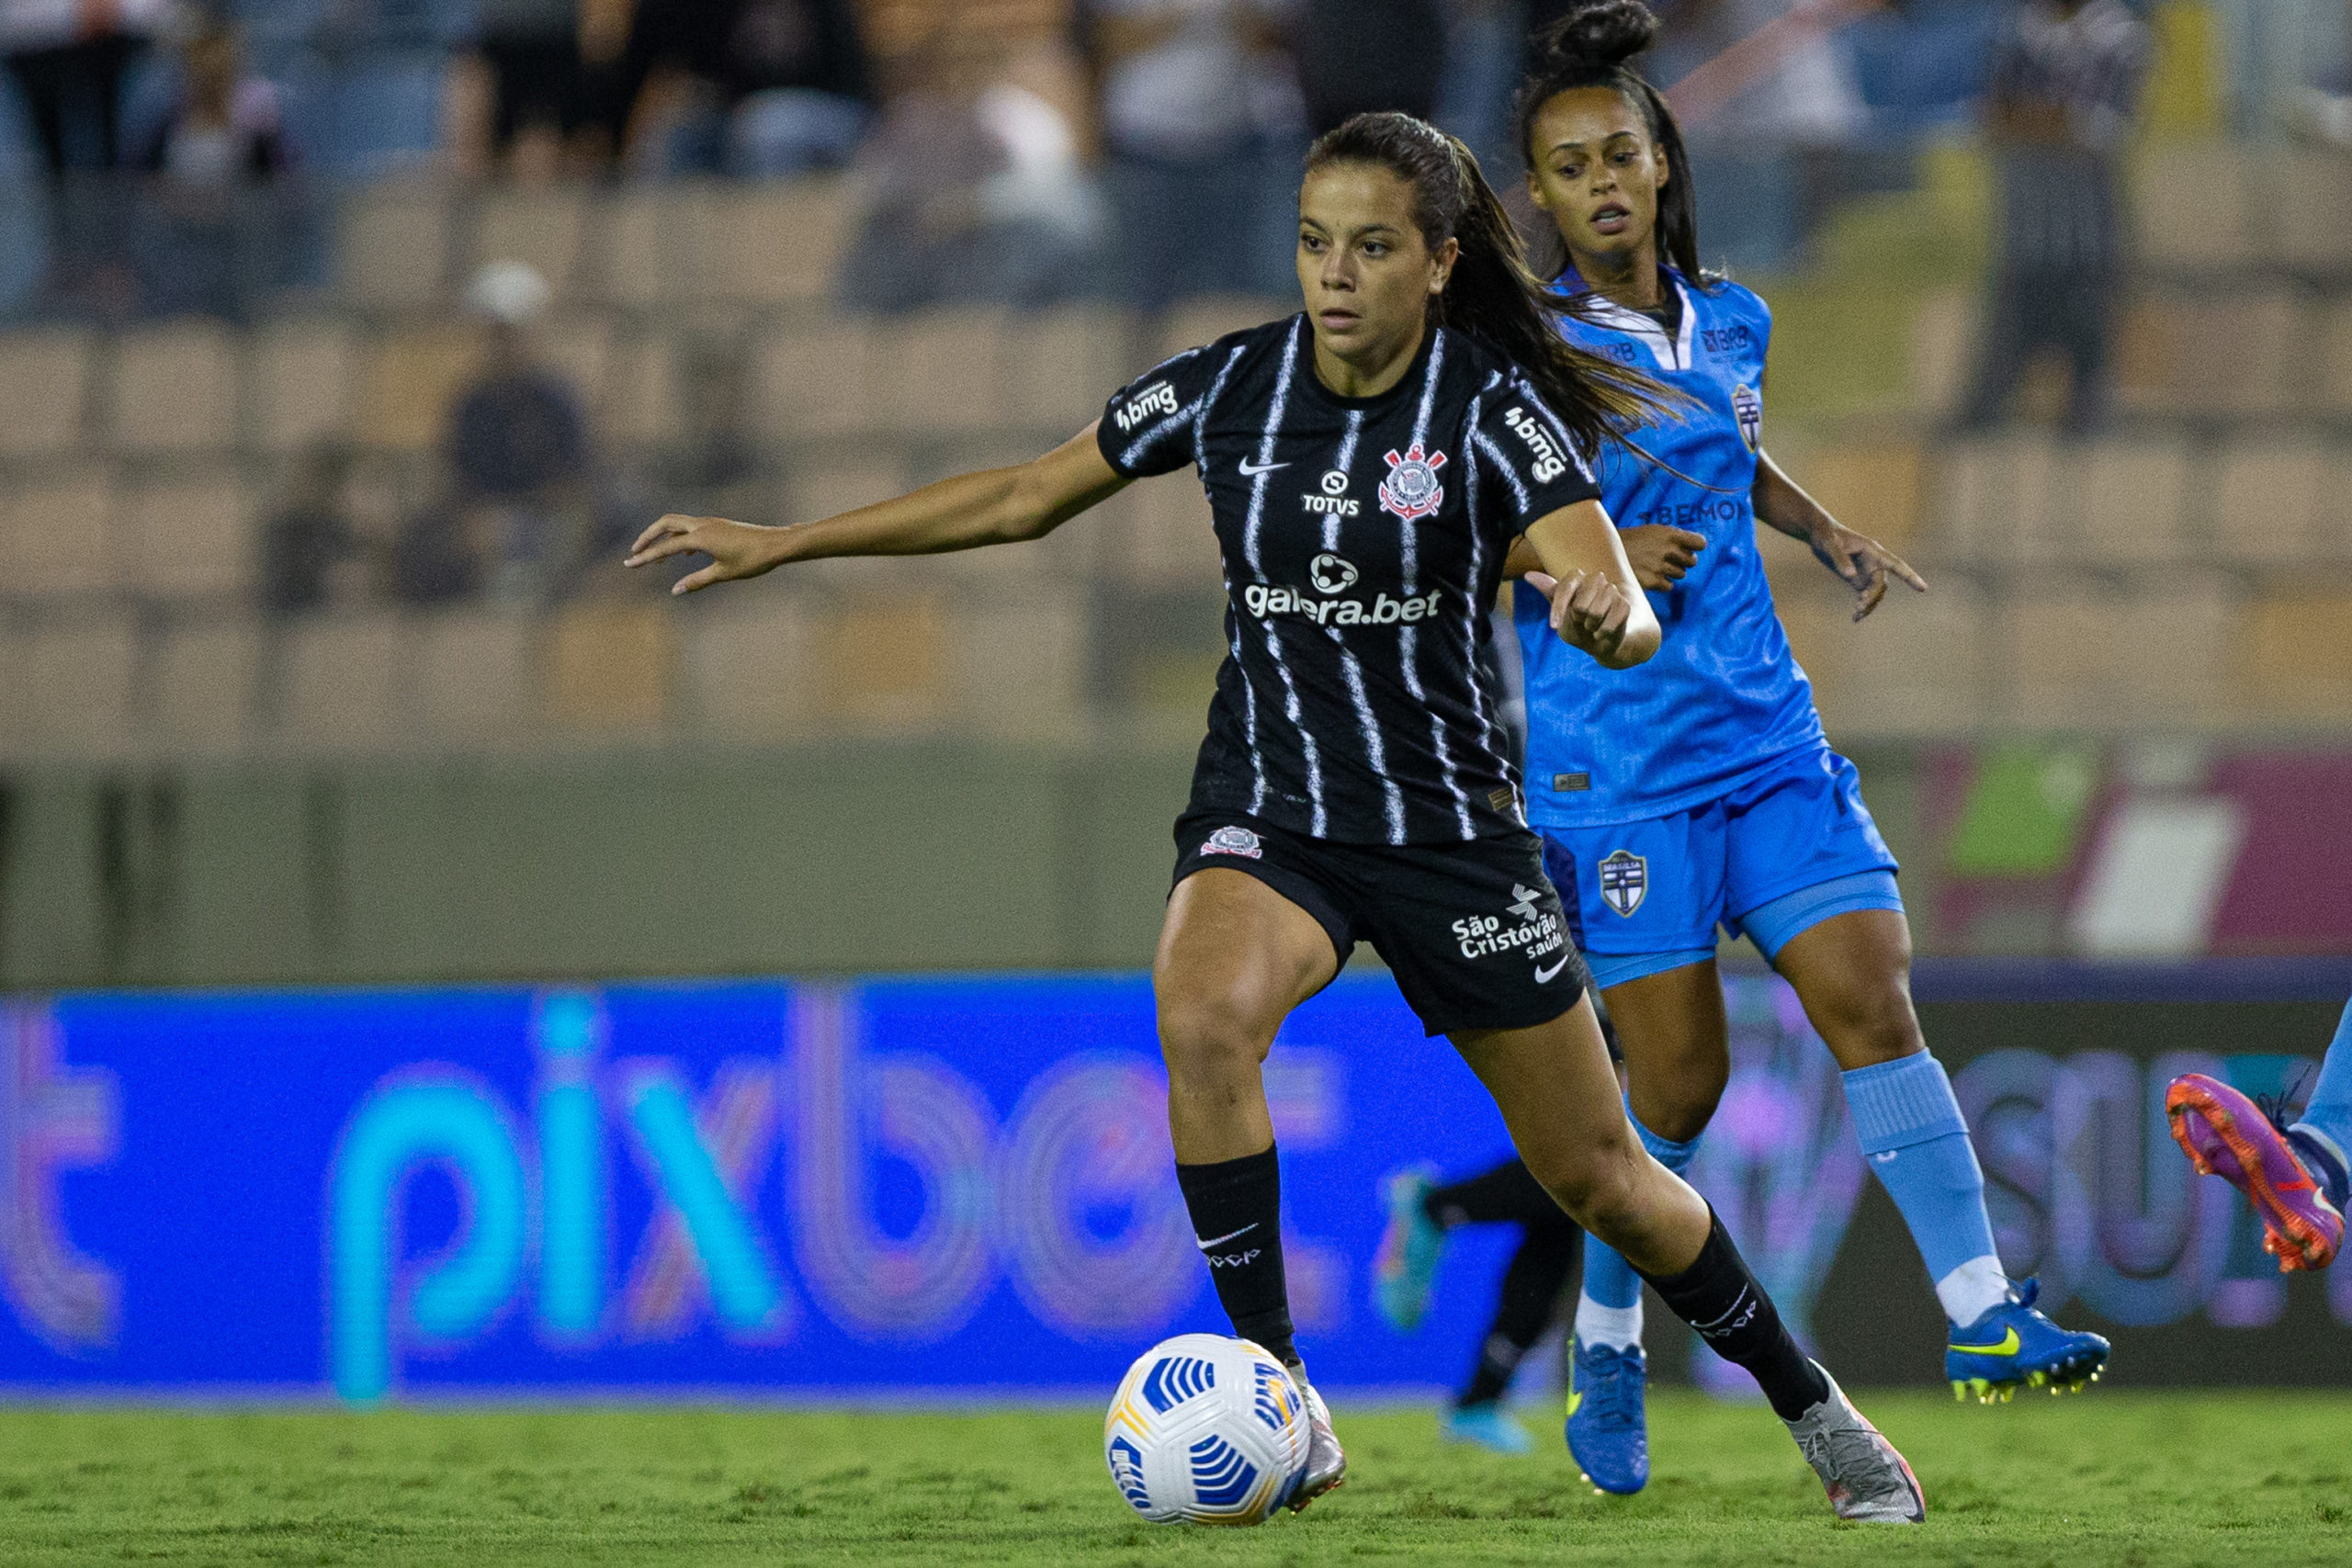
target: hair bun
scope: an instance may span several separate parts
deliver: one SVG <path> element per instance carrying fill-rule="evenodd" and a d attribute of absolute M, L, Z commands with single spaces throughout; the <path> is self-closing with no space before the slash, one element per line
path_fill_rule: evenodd
<path fill-rule="evenodd" d="M 1547 52 L 1562 63 L 1576 62 L 1613 68 L 1645 50 L 1654 42 L 1658 28 L 1657 18 L 1641 0 L 1598 0 L 1566 15 L 1548 30 L 1544 42 Z"/>

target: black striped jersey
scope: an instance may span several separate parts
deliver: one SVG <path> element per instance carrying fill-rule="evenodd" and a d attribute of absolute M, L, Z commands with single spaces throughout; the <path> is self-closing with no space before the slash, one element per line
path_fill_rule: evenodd
<path fill-rule="evenodd" d="M 1227 645 L 1193 779 L 1193 808 L 1237 811 L 1321 840 L 1396 844 L 1469 840 L 1521 825 L 1517 780 L 1496 695 L 1478 666 L 1504 558 L 1512 540 L 1541 516 L 1599 494 L 1564 428 L 1513 365 L 1481 342 L 1445 329 L 1430 333 L 1408 375 L 1380 396 L 1345 399 L 1326 389 L 1314 370 L 1311 327 L 1304 315 L 1235 333 L 1167 361 L 1113 397 L 1098 428 L 1098 445 L 1112 467 L 1131 479 L 1196 466 L 1211 505 L 1227 592 Z"/>

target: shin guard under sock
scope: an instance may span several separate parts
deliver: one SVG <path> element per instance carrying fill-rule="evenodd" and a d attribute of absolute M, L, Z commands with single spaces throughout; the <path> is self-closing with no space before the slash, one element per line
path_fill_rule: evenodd
<path fill-rule="evenodd" d="M 1698 1257 L 1689 1268 L 1672 1276 L 1642 1275 L 1671 1310 L 1693 1327 L 1718 1355 L 1751 1372 L 1781 1419 L 1794 1421 L 1828 1396 L 1828 1385 L 1821 1371 L 1803 1353 L 1784 1326 L 1773 1303 L 1755 1279 L 1712 1209 L 1710 1233 Z"/>
<path fill-rule="evenodd" d="M 1204 1165 L 1177 1164 L 1177 1174 L 1196 1236 L 1222 1304 L 1238 1335 L 1256 1342 L 1286 1365 L 1299 1364 L 1288 1303 L 1280 1232 L 1280 1181 L 1276 1150 L 1272 1146 L 1260 1154 Z"/>

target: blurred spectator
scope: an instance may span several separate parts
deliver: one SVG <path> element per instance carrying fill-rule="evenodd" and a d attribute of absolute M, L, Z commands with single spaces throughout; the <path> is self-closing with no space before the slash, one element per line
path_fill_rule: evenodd
<path fill-rule="evenodd" d="M 352 467 L 350 452 L 337 444 L 322 444 L 305 454 L 297 467 L 283 504 L 262 526 L 262 579 L 264 608 L 271 616 L 285 617 L 319 608 L 334 600 L 359 596 L 347 590 L 345 567 L 360 560 L 356 536 L 345 499 Z"/>
<path fill-rule="evenodd" d="M 445 503 L 413 521 L 400 540 L 395 574 L 401 595 L 414 602 L 483 596 L 509 603 L 541 602 L 563 592 L 597 542 L 588 435 L 582 395 L 567 378 L 537 359 L 530 333 L 551 300 L 546 279 L 525 263 L 503 260 L 484 266 L 469 286 L 465 302 L 484 323 L 483 365 L 460 390 L 449 412 L 444 440 L 447 488 Z"/>
<path fill-rule="evenodd" d="M 1079 157 L 1077 134 L 1061 110 L 1014 78 L 1005 49 L 981 28 L 951 23 L 940 28 L 917 57 L 910 85 L 894 97 L 857 164 L 865 210 L 859 235 L 842 265 L 839 292 L 846 303 L 864 310 L 901 310 L 950 302 L 999 302 L 1031 308 L 1092 291 L 1102 224 L 1098 196 Z"/>
<path fill-rule="evenodd" d="M 2138 107 L 2152 52 L 2146 27 L 2120 0 L 2019 0 L 1995 50 L 1986 107 L 1987 136 L 1995 151 L 2000 188 L 1998 264 L 1987 306 L 1974 382 L 1962 421 L 1969 429 L 1995 423 L 2032 356 L 2042 348 L 2061 349 L 2073 364 L 2067 428 L 2079 434 L 2095 429 L 2105 418 L 2108 355 L 2125 244 L 2118 158 Z"/>
<path fill-rule="evenodd" d="M 1088 0 L 1088 29 L 1102 84 L 1101 110 L 1123 259 L 1130 271 L 1124 297 L 1144 309 L 1158 308 L 1182 295 L 1225 290 L 1286 296 L 1295 288 L 1289 264 L 1306 119 L 1284 31 L 1297 15 L 1294 0 Z"/>
<path fill-rule="evenodd" d="M 783 176 L 847 163 L 868 122 L 873 96 L 868 62 L 850 0 L 649 0 L 639 6 L 615 87 L 628 124 L 632 162 L 656 174 L 725 173 L 746 178 Z"/>
<path fill-rule="evenodd" d="M 128 77 L 169 10 L 170 0 L 0 0 L 0 49 L 40 149 L 50 193 L 53 231 L 49 291 L 113 310 L 128 304 L 132 282 L 120 262 L 120 206 L 107 176 L 119 167 L 121 113 Z M 81 172 L 96 172 L 95 180 L 68 177 Z"/>
<path fill-rule="evenodd" d="M 1319 135 L 1359 113 L 1396 110 L 1430 120 L 1434 115 L 1447 61 L 1446 6 L 1442 0 L 1304 0 L 1295 48 L 1309 135 Z"/>
<path fill-rule="evenodd" d="M 280 279 L 281 267 L 298 243 L 299 207 L 282 183 L 296 164 L 274 85 L 244 70 L 240 36 L 232 27 L 217 21 L 201 25 L 180 47 L 178 90 L 165 116 L 137 140 L 132 162 L 150 175 L 153 198 L 141 210 L 139 266 L 142 304 L 153 313 L 204 312 L 240 318 L 260 293 Z"/>

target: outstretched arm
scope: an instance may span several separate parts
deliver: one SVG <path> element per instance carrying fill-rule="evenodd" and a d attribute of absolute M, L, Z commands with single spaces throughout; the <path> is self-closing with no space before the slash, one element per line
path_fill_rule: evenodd
<path fill-rule="evenodd" d="M 1551 625 L 1566 643 L 1583 649 L 1606 668 L 1625 669 L 1645 661 L 1657 650 L 1662 635 L 1656 615 L 1641 588 L 1614 526 L 1599 501 L 1586 501 L 1551 513 L 1529 527 L 1524 537 L 1542 569 L 1527 573 L 1527 580 L 1552 601 Z"/>
<path fill-rule="evenodd" d="M 1874 539 L 1841 525 L 1786 475 L 1768 453 L 1760 451 L 1751 497 L 1755 515 L 1778 531 L 1806 543 L 1820 560 L 1857 592 L 1855 621 L 1869 615 L 1884 597 L 1890 575 L 1924 592 L 1928 584 L 1909 565 Z"/>
<path fill-rule="evenodd" d="M 1102 458 L 1091 424 L 1069 442 L 1032 462 L 948 478 L 898 498 L 810 524 L 769 527 L 715 518 L 666 514 L 640 535 L 625 564 L 636 569 L 684 554 L 707 554 L 710 561 L 675 582 L 672 592 L 684 594 L 719 581 L 758 576 L 788 562 L 832 557 L 931 554 L 1038 538 L 1130 483 Z"/>

